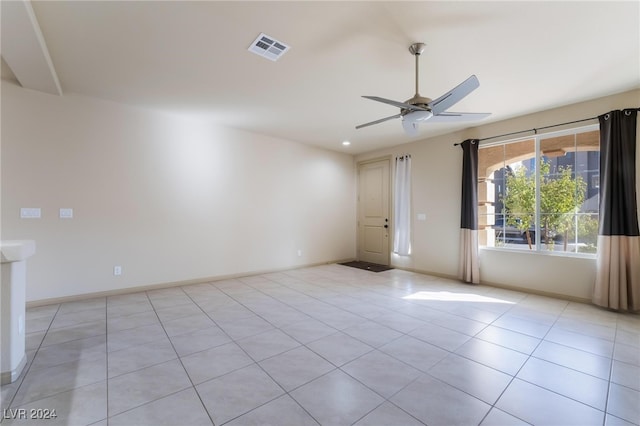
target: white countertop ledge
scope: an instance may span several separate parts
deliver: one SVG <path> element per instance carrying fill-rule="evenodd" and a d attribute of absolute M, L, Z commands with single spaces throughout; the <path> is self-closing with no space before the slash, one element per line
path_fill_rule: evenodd
<path fill-rule="evenodd" d="M 31 240 L 7 240 L 3 241 L 0 241 L 0 255 L 1 263 L 6 263 L 22 261 L 30 257 L 35 254 L 35 247 L 36 249 L 35 241 Z"/>

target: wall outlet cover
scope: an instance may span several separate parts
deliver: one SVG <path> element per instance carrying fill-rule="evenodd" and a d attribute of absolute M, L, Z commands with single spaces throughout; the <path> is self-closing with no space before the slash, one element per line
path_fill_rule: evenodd
<path fill-rule="evenodd" d="M 41 208 L 21 208 L 20 211 L 20 217 L 23 218 L 41 218 Z"/>

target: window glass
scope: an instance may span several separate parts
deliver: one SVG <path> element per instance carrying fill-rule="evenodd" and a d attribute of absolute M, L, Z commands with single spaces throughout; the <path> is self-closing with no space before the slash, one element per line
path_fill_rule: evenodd
<path fill-rule="evenodd" d="M 599 132 L 597 128 L 586 130 L 539 136 L 529 139 L 479 147 L 479 203 L 480 245 L 518 250 L 530 250 L 583 253 L 596 253 L 599 195 Z"/>

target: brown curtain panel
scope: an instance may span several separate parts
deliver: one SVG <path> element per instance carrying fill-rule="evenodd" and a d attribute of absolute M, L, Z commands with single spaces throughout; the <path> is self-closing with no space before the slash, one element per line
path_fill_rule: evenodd
<path fill-rule="evenodd" d="M 460 144 L 463 150 L 462 187 L 461 220 L 460 243 L 460 257 L 458 274 L 458 278 L 462 281 L 475 284 L 479 284 L 478 243 L 478 198 L 477 194 L 478 180 L 478 150 L 479 140 L 466 140 Z"/>
<path fill-rule="evenodd" d="M 600 222 L 598 236 L 597 272 L 592 303 L 607 308 L 623 311 L 640 311 L 640 236 L 637 213 L 636 182 L 636 133 L 637 109 L 622 110 L 618 110 L 599 116 L 601 153 L 600 164 Z"/>

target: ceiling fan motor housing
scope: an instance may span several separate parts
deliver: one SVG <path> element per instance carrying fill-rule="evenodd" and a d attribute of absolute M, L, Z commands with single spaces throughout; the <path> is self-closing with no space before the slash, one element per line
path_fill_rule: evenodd
<path fill-rule="evenodd" d="M 425 109 L 431 111 L 431 109 L 428 104 L 433 100 L 431 99 L 426 97 L 418 96 L 420 95 L 416 95 L 404 102 L 407 104 L 414 105 Z M 401 115 L 405 115 L 412 111 L 407 109 L 401 108 Z"/>

